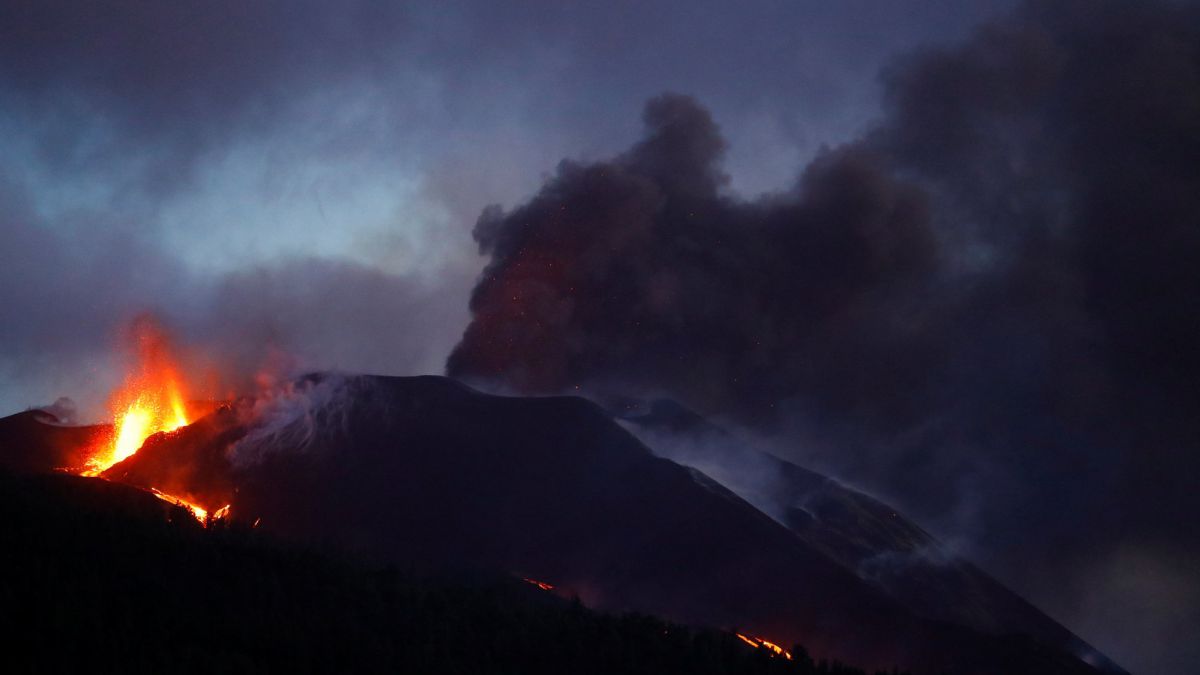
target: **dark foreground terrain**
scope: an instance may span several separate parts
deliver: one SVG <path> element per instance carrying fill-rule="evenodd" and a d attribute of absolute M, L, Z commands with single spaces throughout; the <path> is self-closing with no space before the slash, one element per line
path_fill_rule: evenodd
<path fill-rule="evenodd" d="M 181 508 L 171 506 L 138 489 L 98 479 L 0 472 L 0 549 L 3 553 L 0 626 L 10 647 L 7 672 L 247 672 L 571 673 L 856 674 L 863 670 L 808 660 L 798 647 L 791 662 L 746 645 L 731 633 L 691 629 L 643 615 L 606 616 L 512 578 L 428 579 L 368 566 L 310 549 L 282 545 L 244 524 L 216 522 L 206 529 Z"/>

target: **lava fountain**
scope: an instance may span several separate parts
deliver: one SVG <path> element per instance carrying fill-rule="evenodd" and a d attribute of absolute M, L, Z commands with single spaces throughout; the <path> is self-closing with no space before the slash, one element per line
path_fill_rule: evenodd
<path fill-rule="evenodd" d="M 137 365 L 110 397 L 109 406 L 113 416 L 113 434 L 92 449 L 81 474 L 98 478 L 109 468 L 135 454 L 149 437 L 160 432 L 170 432 L 190 424 L 184 378 L 172 352 L 169 339 L 156 321 L 149 317 L 141 317 L 132 324 L 131 333 Z M 151 488 L 150 492 L 160 499 L 187 508 L 201 523 L 207 523 L 210 517 L 207 510 L 185 499 Z M 221 519 L 229 513 L 227 505 L 212 512 L 211 519 Z"/>
<path fill-rule="evenodd" d="M 137 366 L 110 398 L 109 406 L 113 413 L 114 430 L 110 441 L 96 448 L 88 459 L 84 474 L 94 476 L 134 454 L 148 437 L 159 432 L 172 431 L 189 424 L 186 403 L 186 395 L 180 371 L 171 353 L 169 340 L 163 330 L 150 318 L 140 318 L 132 326 L 132 336 L 136 347 Z"/>

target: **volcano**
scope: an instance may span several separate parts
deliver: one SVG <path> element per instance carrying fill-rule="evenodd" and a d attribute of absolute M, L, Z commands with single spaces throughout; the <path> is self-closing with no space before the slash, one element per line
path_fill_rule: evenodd
<path fill-rule="evenodd" d="M 967 560 L 958 555 L 890 505 L 832 479 L 745 444 L 734 435 L 674 401 L 660 400 L 649 402 L 623 400 L 613 413 L 657 454 L 706 473 L 776 519 L 807 544 L 855 573 L 859 578 L 921 616 L 969 627 L 990 635 L 1025 634 L 1069 652 L 1089 655 L 1089 660 L 1106 672 L 1125 672 L 1077 636 Z"/>
<path fill-rule="evenodd" d="M 483 394 L 447 378 L 312 375 L 270 396 L 233 401 L 180 430 L 152 435 L 136 453 L 106 469 L 103 479 L 175 494 L 211 511 L 229 504 L 231 517 L 288 539 L 322 545 L 418 571 L 497 571 L 542 582 L 596 610 L 649 612 L 683 623 L 726 628 L 781 644 L 803 643 L 814 654 L 883 669 L 897 665 L 917 673 L 1092 673 L 1119 670 L 1106 662 L 1095 668 L 1077 657 L 1087 645 L 979 571 L 955 563 L 950 573 L 933 573 L 919 564 L 885 579 L 869 574 L 863 563 L 901 548 L 934 547 L 933 539 L 886 506 L 794 465 L 779 464 L 787 495 L 772 497 L 789 506 L 782 522 L 704 472 L 657 455 L 602 407 L 578 397 L 517 398 Z M 6 464 L 35 470 L 60 461 L 102 429 L 68 431 L 41 412 L 0 419 L 0 442 Z M 52 460 L 32 461 L 30 449 L 55 448 Z M 964 610 L 951 611 L 959 594 Z"/>
<path fill-rule="evenodd" d="M 29 410 L 24 412 L 0 419 L 0 466 L 22 472 L 46 472 L 65 467 L 81 467 L 85 465 L 91 449 L 112 439 L 113 425 L 102 424 L 86 426 L 65 425 L 51 413 L 40 410 Z"/>

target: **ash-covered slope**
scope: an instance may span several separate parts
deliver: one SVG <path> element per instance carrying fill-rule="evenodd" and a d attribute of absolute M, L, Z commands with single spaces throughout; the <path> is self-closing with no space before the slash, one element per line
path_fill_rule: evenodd
<path fill-rule="evenodd" d="M 1073 633 L 947 547 L 889 505 L 827 477 L 784 460 L 756 448 L 673 401 L 659 400 L 647 405 L 625 405 L 620 418 L 659 455 L 704 472 L 778 520 L 809 545 L 822 552 L 862 579 L 922 616 L 963 625 L 991 635 L 1025 634 L 1075 654 L 1084 654 L 1104 672 L 1125 672 Z"/>

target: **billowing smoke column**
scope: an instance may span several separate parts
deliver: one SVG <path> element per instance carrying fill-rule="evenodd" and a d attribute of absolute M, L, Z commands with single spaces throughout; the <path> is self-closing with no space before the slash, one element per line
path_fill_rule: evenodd
<path fill-rule="evenodd" d="M 979 332 L 978 321 L 1018 321 L 1031 342 L 1066 342 L 1106 361 L 1104 368 L 1193 398 L 1200 329 L 1191 318 L 1200 286 L 1197 259 L 1197 83 L 1195 10 L 1062 2 L 1036 6 L 980 31 L 973 41 L 953 50 L 917 54 L 887 74 L 887 120 L 863 141 L 824 153 L 804 171 L 794 190 L 749 202 L 724 195 L 720 161 L 725 145 L 709 115 L 691 98 L 667 94 L 646 105 L 646 137 L 621 157 L 595 164 L 564 163 L 536 197 L 508 213 L 492 206 L 479 218 L 474 235 L 490 262 L 472 296 L 473 321 L 447 364 L 452 375 L 498 379 L 519 392 L 550 392 L 613 380 L 661 389 L 703 409 L 754 417 L 785 398 L 814 396 L 823 404 L 872 405 L 923 412 L 928 404 L 898 401 L 921 393 L 932 370 L 951 365 L 944 344 L 928 344 L 933 333 Z"/>
<path fill-rule="evenodd" d="M 970 525 L 1000 570 L 1041 569 L 1018 585 L 1061 614 L 1077 613 L 1101 632 L 1126 622 L 1085 609 L 1103 604 L 1106 561 L 1135 553 L 1166 567 L 1200 556 L 1200 545 L 1177 514 L 1200 512 L 1200 499 L 1190 485 L 1200 468 L 1200 224 L 1200 17 L 1194 4 L 1065 1 L 1027 4 L 957 47 L 913 53 L 886 70 L 884 119 L 858 142 L 820 153 L 790 190 L 749 201 L 727 194 L 720 164 L 724 144 L 711 117 L 691 98 L 667 94 L 646 105 L 644 138 L 624 154 L 604 163 L 563 163 L 535 197 L 508 212 L 492 206 L 479 217 L 474 236 L 490 262 L 471 296 L 472 321 L 446 364 L 448 373 L 530 394 L 578 390 L 597 397 L 621 391 L 673 397 L 696 409 L 804 440 L 806 457 L 892 497 L 933 526 Z M 1155 638 L 1154 620 L 1200 621 L 1196 608 L 1155 609 L 1140 599 L 1147 638 Z M 1051 570 L 1091 566 L 1087 587 L 1066 588 Z M 1166 594 L 1179 598 L 1199 591 L 1195 582 Z"/>
<path fill-rule="evenodd" d="M 474 320 L 447 364 L 451 376 L 500 379 L 519 392 L 554 392 L 582 385 L 661 389 L 707 411 L 725 411 L 756 420 L 770 418 L 776 402 L 809 389 L 850 390 L 863 383 L 843 382 L 848 364 L 867 357 L 880 379 L 874 386 L 898 387 L 925 367 L 920 322 L 906 302 L 923 291 L 938 267 L 934 237 L 920 192 L 885 175 L 862 147 L 829 152 L 807 169 L 794 191 L 750 204 L 724 196 L 719 162 L 725 145 L 709 115 L 689 97 L 668 95 L 650 101 L 645 110 L 646 138 L 612 162 L 588 165 L 565 162 L 537 197 L 508 214 L 492 207 L 482 215 L 474 231 L 482 252 L 493 257 L 471 299 Z"/>

